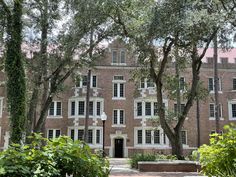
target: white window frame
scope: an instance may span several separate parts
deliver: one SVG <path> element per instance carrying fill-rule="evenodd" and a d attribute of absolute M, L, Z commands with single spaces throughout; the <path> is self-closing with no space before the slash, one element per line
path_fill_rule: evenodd
<path fill-rule="evenodd" d="M 127 57 L 126 53 L 126 49 L 111 49 L 111 65 L 126 65 L 126 57 Z M 117 60 L 115 63 L 113 57 L 113 52 L 117 52 L 116 58 L 117 56 Z M 124 52 L 124 61 L 125 59 L 124 63 L 122 62 L 121 61 L 121 53 Z"/>
<path fill-rule="evenodd" d="M 134 119 L 149 118 L 157 116 L 155 115 L 154 114 L 154 103 L 158 101 L 155 99 L 135 99 L 134 102 Z M 146 113 L 145 106 L 146 102 L 151 102 L 151 115 L 149 116 L 150 115 L 146 116 L 145 113 L 146 115 L 145 111 Z M 140 102 L 142 103 L 142 115 L 140 116 L 138 116 L 138 112 L 137 103 Z M 166 99 L 164 99 L 163 102 L 165 105 L 165 109 L 168 109 L 168 100 Z"/>
<path fill-rule="evenodd" d="M 49 115 L 50 111 L 50 107 L 49 106 L 48 114 L 47 118 L 63 118 L 63 114 L 62 109 L 63 111 L 63 106 L 62 101 L 52 101 L 51 105 L 53 102 L 54 106 L 54 114 L 53 115 Z M 57 115 L 57 103 L 60 102 L 61 104 L 61 115 Z"/>
<path fill-rule="evenodd" d="M 52 130 L 53 131 L 53 135 L 52 139 L 57 138 L 56 135 L 56 131 L 59 130 L 60 132 L 59 138 L 61 135 L 61 129 L 53 129 L 49 128 L 48 130 L 47 128 L 47 138 L 49 138 L 49 131 Z"/>
<path fill-rule="evenodd" d="M 126 127 L 125 121 L 126 123 L 125 118 L 125 110 L 123 109 L 117 109 L 113 109 L 112 123 L 112 127 Z M 116 110 L 117 112 L 117 124 L 114 123 L 114 111 Z M 120 112 L 123 111 L 123 124 L 121 124 L 120 117 Z"/>
<path fill-rule="evenodd" d="M 102 127 L 94 126 L 90 126 L 89 125 L 88 130 L 92 130 L 92 137 L 93 135 L 92 145 L 91 143 L 87 144 L 92 148 L 102 148 L 103 129 Z M 74 139 L 77 140 L 78 138 L 78 130 L 84 130 L 84 126 L 80 126 L 76 127 L 70 126 L 72 127 L 68 127 L 68 136 L 71 137 L 71 130 L 74 129 Z M 97 130 L 100 130 L 100 143 L 96 143 L 97 141 L 96 142 L 97 138 Z"/>
<path fill-rule="evenodd" d="M 150 79 L 146 78 L 142 78 L 139 83 L 139 89 L 154 89 L 156 86 L 154 81 L 153 83 L 153 87 L 149 87 L 148 85 L 148 81 L 153 79 L 149 78 Z M 144 87 L 142 87 L 142 82 L 144 85 Z"/>
<path fill-rule="evenodd" d="M 236 104 L 236 100 L 232 100 L 228 101 L 228 108 L 229 120 L 233 120 L 236 121 L 236 117 L 233 117 L 232 114 L 232 104 Z"/>
<path fill-rule="evenodd" d="M 85 97 L 82 97 L 78 98 L 73 98 L 68 100 L 68 118 L 85 118 L 86 110 L 86 99 Z M 90 98 L 90 102 L 93 102 L 93 115 L 89 115 L 89 118 L 100 118 L 102 113 L 104 109 L 104 99 L 102 98 L 97 98 L 93 97 L 95 98 Z M 78 109 L 79 101 L 83 101 L 85 106 L 84 107 L 84 114 L 82 115 L 78 115 Z M 75 101 L 73 102 L 75 102 L 75 115 L 71 115 L 71 102 Z M 100 102 L 100 115 L 97 115 L 97 102 Z"/>
<path fill-rule="evenodd" d="M 98 80 L 97 75 L 93 74 L 90 76 L 90 88 L 97 88 Z M 86 74 L 82 74 L 78 77 L 80 77 L 79 85 L 77 86 L 75 83 L 75 88 L 83 88 L 88 86 L 83 86 L 83 76 L 84 76 L 88 77 L 87 76 Z M 94 75 L 96 78 L 96 87 L 93 87 L 93 79 Z"/>
<path fill-rule="evenodd" d="M 122 49 L 120 51 L 120 55 L 119 59 L 120 57 L 120 63 L 119 61 L 120 65 L 122 65 L 126 64 L 126 50 Z M 121 62 L 122 51 L 123 53 L 124 51 L 124 62 Z"/>
<path fill-rule="evenodd" d="M 214 81 L 214 77 L 208 77 L 208 90 L 210 93 L 214 93 L 215 91 L 215 87 L 214 86 L 215 82 Z M 222 85 L 221 78 L 219 78 L 219 89 L 218 87 L 219 91 L 218 89 L 219 93 L 222 93 Z M 209 90 L 209 79 L 212 79 L 213 81 L 213 90 Z"/>
<path fill-rule="evenodd" d="M 120 75 L 115 75 L 113 78 L 112 83 L 113 87 L 112 92 L 112 100 L 124 100 L 126 99 L 125 94 L 125 89 L 126 83 L 125 85 L 126 81 L 127 80 L 115 80 L 114 77 L 117 76 L 122 76 Z M 115 93 L 114 86 L 116 83 L 117 85 L 117 95 L 115 98 L 114 93 Z M 123 84 L 123 96 L 121 96 L 121 92 L 120 87 L 121 89 L 120 85 Z M 123 77 L 124 79 L 124 76 Z"/>
<path fill-rule="evenodd" d="M 166 138 L 166 142 L 164 145 L 164 137 L 165 135 L 163 129 L 160 127 L 155 128 L 153 127 L 134 127 L 134 147 L 145 148 L 145 149 L 152 148 L 158 148 L 156 149 L 165 148 L 170 148 L 169 143 L 169 141 L 167 137 Z M 160 143 L 154 143 L 154 131 L 157 131 L 155 130 L 159 130 L 160 138 Z M 151 143 L 146 143 L 146 130 L 150 130 L 151 132 Z M 142 130 L 142 144 L 138 144 L 138 130 Z"/>
<path fill-rule="evenodd" d="M 215 120 L 215 104 L 213 103 L 209 103 L 209 107 L 208 112 L 209 110 L 208 114 L 209 112 L 208 116 L 209 114 L 209 120 Z M 219 115 L 220 120 L 223 120 L 223 114 L 222 110 L 223 112 L 223 107 L 221 103 L 219 105 L 221 113 L 221 115 Z M 210 105 L 214 105 L 214 117 L 211 117 L 210 114 Z"/>

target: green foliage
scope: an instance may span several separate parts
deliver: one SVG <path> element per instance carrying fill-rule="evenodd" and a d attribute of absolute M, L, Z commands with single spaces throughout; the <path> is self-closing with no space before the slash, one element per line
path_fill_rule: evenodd
<path fill-rule="evenodd" d="M 156 154 L 151 154 L 137 153 L 133 155 L 130 160 L 130 164 L 132 168 L 138 168 L 138 162 L 143 161 L 151 161 L 166 160 L 177 160 L 177 157 L 172 155 Z"/>
<path fill-rule="evenodd" d="M 142 154 L 139 153 L 135 154 L 132 156 L 130 160 L 130 164 L 132 168 L 138 168 L 138 162 L 141 161 L 155 161 L 156 159 L 156 155 L 152 154 Z"/>
<path fill-rule="evenodd" d="M 95 176 L 100 177 L 104 177 L 108 176 L 109 170 L 109 165 L 107 160 L 95 154 L 92 154 L 90 148 L 86 145 L 79 141 L 74 142 L 68 137 L 62 137 L 49 141 L 47 139 L 43 139 L 40 134 L 35 134 L 30 145 L 26 145 L 22 146 L 18 144 L 13 144 L 6 150 L 0 153 L 0 176 L 5 177 L 11 176 L 12 177 L 39 177 L 43 176 L 52 177 L 61 177 L 72 174 L 75 177 L 93 177 Z M 46 145 L 42 147 L 42 142 L 46 143 Z"/>
<path fill-rule="evenodd" d="M 236 126 L 234 125 L 227 126 L 224 127 L 226 132 L 222 135 L 214 134 L 210 140 L 210 145 L 204 145 L 199 149 L 200 155 L 200 161 L 202 168 L 202 172 L 207 175 L 209 176 L 228 177 L 235 177 L 236 175 Z"/>

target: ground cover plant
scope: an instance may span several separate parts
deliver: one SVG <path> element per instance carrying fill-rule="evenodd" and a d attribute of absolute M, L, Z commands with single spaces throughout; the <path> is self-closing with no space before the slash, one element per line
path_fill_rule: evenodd
<path fill-rule="evenodd" d="M 0 153 L 0 177 L 45 177 L 43 176 L 51 177 L 64 177 L 67 175 L 65 174 L 72 175 L 75 177 L 108 177 L 109 171 L 109 164 L 107 160 L 96 154 L 92 153 L 88 145 L 80 141 L 72 141 L 69 137 L 63 136 L 56 139 L 49 140 L 42 138 L 40 134 L 36 134 L 32 137 L 32 143 L 28 145 L 13 144 L 6 150 Z"/>

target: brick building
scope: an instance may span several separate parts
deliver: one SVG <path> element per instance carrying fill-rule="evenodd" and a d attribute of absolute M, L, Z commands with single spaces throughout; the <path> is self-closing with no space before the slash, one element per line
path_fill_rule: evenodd
<path fill-rule="evenodd" d="M 151 118 L 155 116 L 157 112 L 156 105 L 156 97 L 154 85 L 149 79 L 141 79 L 140 83 L 134 83 L 131 79 L 131 73 L 137 66 L 134 58 L 121 43 L 116 41 L 108 46 L 105 56 L 98 61 L 97 65 L 92 71 L 90 96 L 89 123 L 88 140 L 91 147 L 95 149 L 101 149 L 103 131 L 101 117 L 103 110 L 107 116 L 105 132 L 105 149 L 107 154 L 112 157 L 126 157 L 131 155 L 135 152 L 156 152 L 167 153 L 171 151 L 168 139 L 159 125 L 154 129 Z M 49 138 L 53 138 L 62 135 L 67 135 L 74 139 L 82 139 L 84 126 L 86 99 L 86 78 L 87 71 L 79 71 L 81 76 L 78 80 L 67 79 L 66 84 L 68 88 L 60 95 L 54 98 L 53 102 L 49 109 L 46 124 L 46 133 Z M 236 121 L 236 48 L 225 53 L 219 50 L 219 71 L 220 89 L 219 93 L 220 113 L 220 125 L 222 130 L 223 125 Z M 205 86 L 210 92 L 206 100 L 200 102 L 200 122 L 201 144 L 209 143 L 209 135 L 215 128 L 214 108 L 213 63 L 213 49 L 209 48 L 204 59 L 200 76 Z M 194 104 L 189 113 L 182 132 L 182 140 L 186 154 L 197 147 L 196 105 Z M 8 126 L 8 120 L 6 104 L 5 89 L 1 85 L 0 90 L 0 147 L 3 148 L 7 146 L 9 137 Z M 175 102 L 169 99 L 165 96 L 164 101 L 166 110 L 175 110 Z M 190 82 L 191 78 L 190 70 L 187 69 L 181 76 L 181 83 Z M 0 73 L 1 82 L 4 82 L 4 75 Z"/>

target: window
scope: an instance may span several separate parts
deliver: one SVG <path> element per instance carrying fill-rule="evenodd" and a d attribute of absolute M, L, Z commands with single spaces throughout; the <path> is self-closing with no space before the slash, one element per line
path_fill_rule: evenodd
<path fill-rule="evenodd" d="M 116 50 L 112 50 L 112 64 L 125 64 L 126 60 L 126 51 L 124 50 L 119 50 L 121 51 Z"/>
<path fill-rule="evenodd" d="M 145 101 L 147 102 L 142 101 L 141 103 L 141 101 L 135 102 L 135 114 L 137 117 L 146 116 L 147 118 L 155 116 L 158 116 L 158 107 L 157 102 L 156 102 L 152 100 L 150 101 Z M 165 109 L 165 104 L 167 103 L 163 103 L 163 109 Z"/>
<path fill-rule="evenodd" d="M 185 78 L 184 77 L 180 77 L 179 83 L 179 87 L 181 91 L 184 91 L 185 89 Z"/>
<path fill-rule="evenodd" d="M 215 91 L 214 90 L 214 78 L 208 78 L 208 90 L 211 92 Z M 219 78 L 218 83 L 218 88 L 220 92 L 222 90 L 221 85 L 221 81 Z"/>
<path fill-rule="evenodd" d="M 122 110 L 116 109 L 118 110 L 113 110 L 113 124 L 119 125 L 123 125 L 124 123 L 124 110 Z"/>
<path fill-rule="evenodd" d="M 70 100 L 68 104 L 69 104 L 69 116 L 71 117 L 75 117 L 76 115 L 80 117 L 84 117 L 85 116 L 86 102 L 84 100 L 86 99 L 81 98 L 83 99 L 74 100 Z M 103 103 L 104 102 L 100 99 L 91 99 L 89 103 L 89 116 L 92 117 L 100 117 L 101 115 Z"/>
<path fill-rule="evenodd" d="M 146 130 L 145 133 L 145 143 L 147 144 L 151 144 L 151 130 Z"/>
<path fill-rule="evenodd" d="M 236 78 L 233 78 L 233 90 L 236 90 Z"/>
<path fill-rule="evenodd" d="M 118 54 L 116 50 L 112 50 L 112 63 L 118 63 Z"/>
<path fill-rule="evenodd" d="M 83 101 L 79 101 L 78 104 L 78 115 L 84 115 L 85 111 L 85 102 Z"/>
<path fill-rule="evenodd" d="M 228 58 L 227 57 L 223 57 L 221 58 L 220 59 L 222 64 L 227 64 L 228 62 Z"/>
<path fill-rule="evenodd" d="M 81 75 L 83 76 L 78 76 L 76 79 L 76 87 L 82 88 L 80 87 L 86 87 L 87 85 L 87 75 Z M 97 76 L 95 75 L 91 75 L 90 82 L 90 87 L 95 88 L 97 87 Z"/>
<path fill-rule="evenodd" d="M 57 138 L 60 136 L 61 132 L 59 129 L 49 129 L 48 131 L 48 135 L 46 136 L 50 139 Z"/>
<path fill-rule="evenodd" d="M 96 144 L 100 144 L 101 142 L 101 131 L 100 130 L 96 130 Z"/>
<path fill-rule="evenodd" d="M 152 79 L 151 78 L 147 80 L 147 88 L 153 88 L 154 87 L 154 83 Z"/>
<path fill-rule="evenodd" d="M 49 117 L 53 117 L 51 116 L 56 117 L 60 117 L 62 114 L 62 103 L 58 101 L 53 101 L 50 106 L 49 108 L 48 115 Z"/>
<path fill-rule="evenodd" d="M 181 103 L 180 108 L 180 113 L 182 114 L 184 110 L 185 104 Z M 177 115 L 177 104 L 175 102 L 174 107 L 174 114 Z"/>
<path fill-rule="evenodd" d="M 145 115 L 147 116 L 151 116 L 151 102 L 145 102 Z"/>
<path fill-rule="evenodd" d="M 88 143 L 91 145 L 97 145 L 95 144 L 100 145 L 101 143 L 101 128 L 91 128 L 91 126 L 88 130 Z M 80 127 L 77 129 L 70 129 L 70 131 L 69 131 L 71 139 L 76 140 L 83 140 L 84 138 L 84 127 Z M 77 134 L 76 132 L 77 130 Z"/>
<path fill-rule="evenodd" d="M 207 57 L 207 63 L 212 64 L 213 64 L 213 57 Z"/>
<path fill-rule="evenodd" d="M 182 144 L 186 145 L 187 143 L 187 131 L 181 131 L 181 136 Z"/>
<path fill-rule="evenodd" d="M 137 144 L 142 144 L 142 130 L 137 130 Z"/>
<path fill-rule="evenodd" d="M 166 137 L 162 135 L 164 135 L 162 130 L 157 129 L 153 130 L 150 126 L 150 128 L 144 128 L 136 129 L 135 132 L 135 141 L 137 145 L 146 145 L 150 146 L 161 145 L 166 145 Z"/>
<path fill-rule="evenodd" d="M 125 80 L 124 82 L 124 77 L 122 76 L 114 76 L 113 81 L 114 82 L 113 85 L 113 97 L 116 98 L 124 98 L 124 88 L 125 90 L 124 86 L 125 86 L 124 84 Z"/>
<path fill-rule="evenodd" d="M 141 78 L 140 83 L 140 88 L 145 88 L 145 78 Z"/>
<path fill-rule="evenodd" d="M 137 116 L 142 116 L 142 102 L 137 102 Z"/>
<path fill-rule="evenodd" d="M 209 117 L 211 118 L 215 118 L 215 104 L 214 103 L 210 103 L 209 106 Z M 219 109 L 218 113 L 220 118 L 222 118 L 222 104 L 219 104 Z"/>
<path fill-rule="evenodd" d="M 228 104 L 229 120 L 236 120 L 236 101 L 234 100 L 231 101 L 229 101 Z"/>
<path fill-rule="evenodd" d="M 140 83 L 140 88 L 144 88 L 142 89 L 146 88 L 144 89 L 153 88 L 155 87 L 155 83 L 154 83 L 152 78 L 147 78 L 149 79 L 145 78 L 141 78 Z"/>
<path fill-rule="evenodd" d="M 155 130 L 154 133 L 154 144 L 160 144 L 160 130 Z"/>

